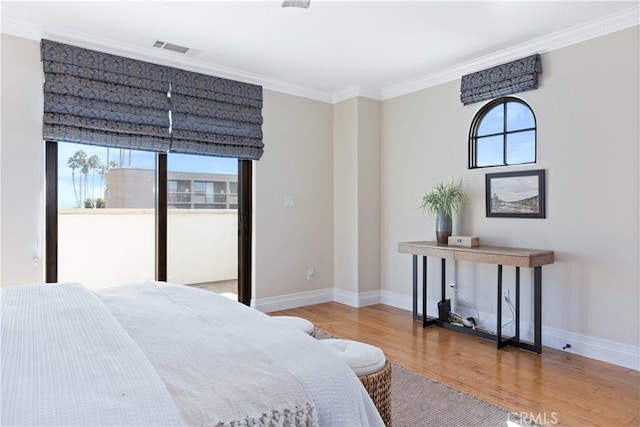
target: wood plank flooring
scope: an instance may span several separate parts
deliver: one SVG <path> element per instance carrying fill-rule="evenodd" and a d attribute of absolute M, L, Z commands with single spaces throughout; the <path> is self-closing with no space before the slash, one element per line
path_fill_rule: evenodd
<path fill-rule="evenodd" d="M 269 314 L 299 316 L 310 320 L 318 328 L 337 337 L 370 343 L 383 349 L 389 360 L 458 390 L 469 393 L 514 412 L 525 413 L 550 425 L 585 426 L 640 426 L 640 372 L 545 347 L 541 355 L 515 348 L 496 349 L 493 342 L 436 327 L 422 328 L 420 324 L 412 320 L 410 312 L 383 305 L 376 305 L 359 309 L 332 302 L 278 312 Z"/>

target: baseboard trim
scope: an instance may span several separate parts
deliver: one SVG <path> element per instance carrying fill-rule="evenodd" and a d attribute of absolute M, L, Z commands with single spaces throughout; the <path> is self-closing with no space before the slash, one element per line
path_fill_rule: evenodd
<path fill-rule="evenodd" d="M 408 311 L 412 311 L 412 296 L 387 290 L 358 293 L 336 288 L 326 288 L 318 290 L 252 300 L 251 306 L 258 310 L 266 313 L 334 301 L 343 304 L 358 308 L 380 303 Z M 542 337 L 542 344 L 547 347 L 640 371 L 640 347 L 633 346 L 550 327 L 543 326 Z M 521 337 L 526 340 L 533 340 L 533 325 L 529 322 L 521 322 Z M 487 313 L 480 313 L 482 324 L 490 329 L 495 329 L 495 314 Z M 475 316 L 476 312 L 459 306 L 453 309 L 465 316 Z M 437 312 L 437 302 L 429 300 L 427 306 L 427 312 L 431 314 Z M 571 344 L 570 348 L 563 349 L 567 344 Z"/>
<path fill-rule="evenodd" d="M 280 296 L 252 299 L 251 306 L 260 311 L 266 313 L 317 304 L 325 303 L 334 301 L 334 288 L 326 288 L 324 289 L 288 294 Z"/>
<path fill-rule="evenodd" d="M 358 293 L 337 288 L 334 288 L 333 297 L 333 301 L 358 308 L 381 303 L 381 290 Z"/>
<path fill-rule="evenodd" d="M 560 350 L 570 354 L 574 354 L 640 371 L 640 347 L 633 346 L 608 340 L 551 327 L 542 327 L 542 342 L 543 346 Z M 412 296 L 384 290 L 381 293 L 381 303 L 387 305 L 410 311 L 412 310 Z M 520 333 L 522 339 L 529 341 L 533 340 L 533 324 L 529 322 L 522 322 Z M 483 326 L 495 330 L 496 315 L 491 313 L 480 313 Z M 476 316 L 476 312 L 467 308 L 455 307 L 452 309 L 465 317 Z M 427 312 L 431 315 L 437 311 L 437 301 L 427 300 Z M 564 348 L 567 344 L 571 344 L 571 348 Z M 421 306 L 417 309 L 421 313 Z"/>

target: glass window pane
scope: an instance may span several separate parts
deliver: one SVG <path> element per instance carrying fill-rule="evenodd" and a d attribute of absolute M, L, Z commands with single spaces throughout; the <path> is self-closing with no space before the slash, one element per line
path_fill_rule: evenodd
<path fill-rule="evenodd" d="M 519 102 L 507 102 L 507 131 L 511 131 L 534 128 L 535 126 L 535 120 L 532 111 L 525 105 Z"/>
<path fill-rule="evenodd" d="M 479 167 L 503 165 L 503 135 L 498 135 L 500 136 L 486 137 L 477 139 L 477 159 L 476 166 Z"/>
<path fill-rule="evenodd" d="M 167 281 L 198 287 L 220 293 L 237 300 L 237 212 L 228 207 L 226 189 L 230 182 L 237 182 L 237 159 L 233 159 L 168 153 L 168 179 L 177 180 L 179 190 L 189 189 L 190 193 L 178 193 L 190 196 L 189 201 L 169 207 L 167 222 Z"/>
<path fill-rule="evenodd" d="M 156 157 L 154 153 L 60 142 L 58 148 L 58 282 L 77 281 L 89 287 L 98 287 L 155 279 L 155 181 Z"/>
<path fill-rule="evenodd" d="M 507 135 L 507 164 L 516 164 L 531 163 L 535 162 L 535 131 L 529 131 L 525 132 L 520 132 Z"/>
<path fill-rule="evenodd" d="M 194 192 L 198 194 L 204 194 L 205 192 L 206 186 L 206 182 L 199 181 L 195 181 L 197 182 L 194 182 Z"/>
<path fill-rule="evenodd" d="M 499 104 L 487 112 L 480 122 L 477 131 L 477 136 L 482 136 L 505 132 L 504 131 L 504 109 L 503 104 Z"/>

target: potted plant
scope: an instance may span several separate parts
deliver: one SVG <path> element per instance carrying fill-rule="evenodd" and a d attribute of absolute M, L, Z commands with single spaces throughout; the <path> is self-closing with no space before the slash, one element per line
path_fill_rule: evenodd
<path fill-rule="evenodd" d="M 426 213 L 436 216 L 436 232 L 437 242 L 447 244 L 448 238 L 452 233 L 452 218 L 463 205 L 467 197 L 462 188 L 462 181 L 456 183 L 452 182 L 446 184 L 442 182 L 438 184 L 429 192 L 423 196 L 421 207 Z"/>

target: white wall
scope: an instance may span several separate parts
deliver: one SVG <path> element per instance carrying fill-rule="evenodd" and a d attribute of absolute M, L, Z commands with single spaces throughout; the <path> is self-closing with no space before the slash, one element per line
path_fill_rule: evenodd
<path fill-rule="evenodd" d="M 353 98 L 333 105 L 333 169 L 334 173 L 333 182 L 333 194 L 334 206 L 333 215 L 334 227 L 333 232 L 334 244 L 333 248 L 334 276 L 334 284 L 336 288 L 351 292 L 358 292 L 358 163 L 358 98 Z"/>
<path fill-rule="evenodd" d="M 379 302 L 380 274 L 380 102 L 366 98 L 353 98 L 334 105 L 333 115 L 334 119 L 333 135 L 334 153 L 333 159 L 334 173 L 334 241 L 333 252 L 336 294 L 336 300 L 350 305 L 361 306 Z"/>
<path fill-rule="evenodd" d="M 556 263 L 543 268 L 543 325 L 548 344 L 564 345 L 563 339 L 573 339 L 573 351 L 593 354 L 597 347 L 612 347 L 637 362 L 640 331 L 639 304 L 639 157 L 638 81 L 639 77 L 638 26 L 542 55 L 543 72 L 538 90 L 517 94 L 535 111 L 538 128 L 538 164 L 528 166 L 467 170 L 467 139 L 470 122 L 483 103 L 463 107 L 459 100 L 459 80 L 383 102 L 382 138 L 382 288 L 392 300 L 411 293 L 411 258 L 397 253 L 397 242 L 412 240 L 434 240 L 434 221 L 416 208 L 422 195 L 439 181 L 462 177 L 471 200 L 458 217 L 454 234 L 479 236 L 482 244 L 490 244 L 555 250 Z M 484 210 L 484 173 L 544 168 L 547 172 L 547 219 L 516 219 L 486 218 Z M 477 303 L 480 312 L 495 313 L 496 266 L 459 263 L 456 273 L 450 265 L 449 275 L 456 278 L 463 292 Z M 430 270 L 430 311 L 434 313 L 440 268 L 434 263 Z M 531 298 L 525 298 L 523 305 L 524 320 L 530 320 Z M 524 293 L 528 296 L 530 274 L 524 274 Z M 505 271 L 507 284 L 513 281 L 513 271 Z"/>
<path fill-rule="evenodd" d="M 380 102 L 366 98 L 358 98 L 358 157 L 357 161 L 358 179 L 357 217 L 358 227 L 358 289 L 359 293 L 366 292 L 379 291 L 381 286 L 380 275 L 380 215 L 381 203 L 380 154 L 381 144 L 380 131 L 381 107 Z"/>
<path fill-rule="evenodd" d="M 0 170 L 1 175 L 0 202 L 2 213 L 0 228 L 0 240 L 2 257 L 0 277 L 0 284 L 17 284 L 40 283 L 44 281 L 43 243 L 44 203 L 44 145 L 42 137 L 43 94 L 42 90 L 43 78 L 38 42 L 10 36 L 2 34 L 0 41 L 2 65 L 1 88 L 1 119 L 0 148 L 2 152 Z"/>
<path fill-rule="evenodd" d="M 332 148 L 332 105 L 290 95 L 264 90 L 263 127 L 265 150 L 263 157 L 254 164 L 254 298 L 261 300 L 262 309 L 269 309 L 265 304 L 268 298 L 290 294 L 311 293 L 333 287 L 332 236 L 333 185 Z M 284 196 L 294 196 L 295 206 L 291 208 L 284 208 Z M 307 281 L 306 271 L 311 267 L 315 272 L 313 280 Z"/>

